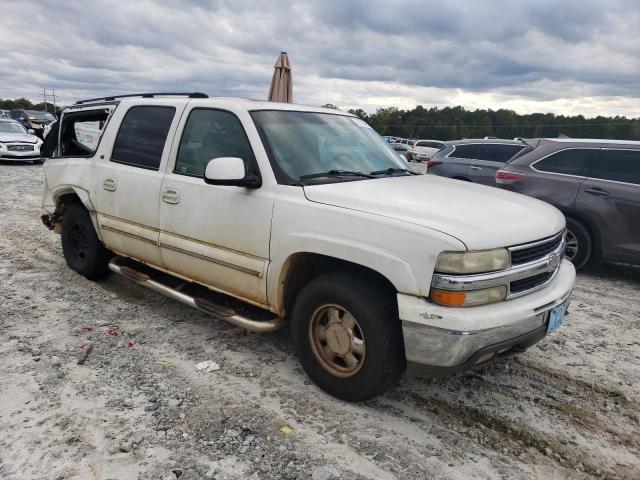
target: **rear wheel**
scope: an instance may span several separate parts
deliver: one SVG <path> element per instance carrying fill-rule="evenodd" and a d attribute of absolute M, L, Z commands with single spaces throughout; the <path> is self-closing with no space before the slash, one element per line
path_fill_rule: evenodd
<path fill-rule="evenodd" d="M 89 279 L 96 279 L 104 276 L 109 272 L 108 263 L 113 254 L 106 249 L 99 240 L 95 231 L 88 211 L 80 203 L 73 203 L 66 208 L 63 216 L 61 237 L 62 247 L 65 259 L 69 267 Z"/>
<path fill-rule="evenodd" d="M 578 221 L 571 218 L 566 218 L 567 227 L 566 248 L 565 252 L 566 258 L 570 260 L 574 265 L 576 269 L 581 268 L 590 259 L 592 252 L 592 242 L 590 234 L 584 225 Z"/>
<path fill-rule="evenodd" d="M 318 386 L 335 397 L 349 401 L 361 401 L 377 396 L 394 385 L 400 378 L 405 368 L 404 349 L 400 324 L 393 298 L 384 287 L 368 276 L 347 272 L 339 272 L 320 276 L 304 287 L 297 297 L 292 314 L 292 335 L 296 353 L 305 371 Z"/>

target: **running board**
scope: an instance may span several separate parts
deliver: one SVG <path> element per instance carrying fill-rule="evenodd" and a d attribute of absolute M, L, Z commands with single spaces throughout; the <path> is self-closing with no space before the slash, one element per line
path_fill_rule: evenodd
<path fill-rule="evenodd" d="M 211 300 L 205 296 L 192 296 L 182 292 L 179 288 L 174 288 L 153 277 L 153 269 L 140 265 L 148 272 L 144 272 L 124 263 L 136 263 L 120 257 L 115 257 L 109 263 L 109 269 L 150 289 L 165 296 L 202 311 L 215 316 L 229 323 L 249 331 L 259 333 L 273 332 L 281 328 L 284 324 L 284 318 L 277 317 L 266 320 L 256 320 L 238 314 L 234 309 Z M 158 271 L 159 276 L 168 276 Z"/>

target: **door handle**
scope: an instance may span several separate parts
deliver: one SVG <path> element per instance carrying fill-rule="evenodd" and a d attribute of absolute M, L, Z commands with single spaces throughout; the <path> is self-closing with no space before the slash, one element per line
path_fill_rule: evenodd
<path fill-rule="evenodd" d="M 161 197 L 164 202 L 171 204 L 178 204 L 180 199 L 179 193 L 177 190 L 173 189 L 167 189 L 162 192 L 162 193 Z"/>
<path fill-rule="evenodd" d="M 116 191 L 117 187 L 116 179 L 108 177 L 104 179 L 102 184 L 104 189 L 108 191 Z"/>
<path fill-rule="evenodd" d="M 470 166 L 469 168 L 473 170 L 482 170 L 482 167 L 474 166 Z"/>
<path fill-rule="evenodd" d="M 609 192 L 599 188 L 585 188 L 584 191 L 585 192 L 592 195 L 599 196 L 608 196 Z"/>

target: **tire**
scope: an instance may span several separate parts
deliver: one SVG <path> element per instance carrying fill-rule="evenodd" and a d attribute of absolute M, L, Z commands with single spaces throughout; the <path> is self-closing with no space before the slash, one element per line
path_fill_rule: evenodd
<path fill-rule="evenodd" d="M 32 163 L 35 164 L 42 164 L 46 161 L 42 158 L 38 158 L 40 159 L 33 160 Z"/>
<path fill-rule="evenodd" d="M 308 376 L 322 389 L 333 396 L 346 401 L 357 402 L 372 398 L 386 391 L 397 383 L 406 367 L 401 326 L 393 296 L 371 276 L 348 272 L 337 272 L 319 276 L 304 287 L 296 298 L 292 314 L 292 336 L 297 357 Z M 323 347 L 322 335 L 314 333 L 324 329 L 325 342 Z M 349 328 L 351 318 L 355 319 L 355 325 Z M 339 358 L 341 353 L 349 362 Z M 356 366 L 349 365 L 355 358 Z"/>
<path fill-rule="evenodd" d="M 591 257 L 593 249 L 593 243 L 589 232 L 583 224 L 578 221 L 571 218 L 566 218 L 567 230 L 567 237 L 566 258 L 570 260 L 574 265 L 576 269 L 583 267 Z"/>
<path fill-rule="evenodd" d="M 65 209 L 62 221 L 61 243 L 67 265 L 80 274 L 91 280 L 101 278 L 109 272 L 108 263 L 113 254 L 104 247 L 98 238 L 93 226 L 89 213 L 81 203 L 73 203 Z"/>

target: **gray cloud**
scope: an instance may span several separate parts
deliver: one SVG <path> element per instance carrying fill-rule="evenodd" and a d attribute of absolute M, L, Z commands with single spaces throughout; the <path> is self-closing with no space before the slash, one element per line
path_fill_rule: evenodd
<path fill-rule="evenodd" d="M 636 34 L 640 25 L 640 7 L 635 0 L 498 1 L 368 0 L 337 1 L 175 0 L 115 1 L 4 0 L 0 39 L 0 97 L 26 96 L 35 99 L 43 87 L 54 88 L 65 103 L 83 97 L 143 90 L 201 90 L 213 94 L 263 98 L 267 91 L 276 55 L 281 50 L 288 50 L 294 69 L 295 100 L 315 104 L 328 102 L 369 108 L 396 103 L 406 106 L 419 102 L 443 104 L 464 100 L 476 106 L 561 109 L 579 109 L 580 99 L 586 99 L 583 114 L 606 113 L 607 104 L 615 106 L 615 112 L 638 116 L 640 47 Z M 483 105 L 498 100 L 501 105 Z"/>

